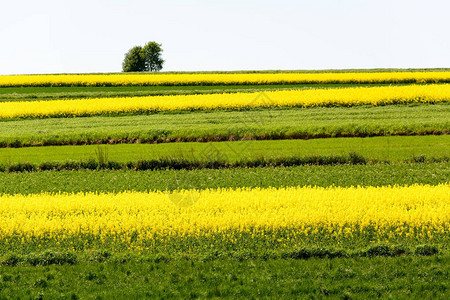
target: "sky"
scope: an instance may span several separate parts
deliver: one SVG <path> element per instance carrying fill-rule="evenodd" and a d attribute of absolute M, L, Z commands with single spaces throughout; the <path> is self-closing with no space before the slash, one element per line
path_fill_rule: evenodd
<path fill-rule="evenodd" d="M 155 1 L 133 0 L 0 0 L 0 74 L 86 73 L 91 72 L 120 72 L 125 53 L 134 46 L 154 41 L 162 44 L 163 56 L 166 62 L 162 71 L 269 70 L 379 68 L 450 68 L 450 1 L 426 0 L 331 0 L 303 1 L 229 0 Z"/>

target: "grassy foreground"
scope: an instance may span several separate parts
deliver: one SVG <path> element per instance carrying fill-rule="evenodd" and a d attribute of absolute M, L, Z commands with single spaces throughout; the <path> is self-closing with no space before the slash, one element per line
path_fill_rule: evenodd
<path fill-rule="evenodd" d="M 413 135 L 450 133 L 450 104 L 423 104 L 421 105 L 361 106 L 345 108 L 340 107 L 300 109 L 265 109 L 245 111 L 220 111 L 173 114 L 162 114 L 108 117 L 72 118 L 21 120 L 0 122 L 0 146 L 7 147 L 90 144 L 107 143 L 140 143 L 194 141 L 210 141 L 252 139 L 278 139 L 293 138 L 300 139 L 351 136 Z"/>
<path fill-rule="evenodd" d="M 240 262 L 236 260 L 224 260 L 201 262 L 181 261 L 175 262 L 84 263 L 75 265 L 32 267 L 26 266 L 16 267 L 0 266 L 1 285 L 0 296 L 7 297 L 13 294 L 19 298 L 107 299 L 154 298 L 212 298 L 216 297 L 237 298 L 322 298 L 326 297 L 350 299 L 355 298 L 421 298 L 445 299 L 450 288 L 448 277 L 450 262 L 449 256 L 431 257 L 363 258 L 356 259 L 338 258 L 330 260 L 326 259 L 294 260 L 252 260 Z"/>

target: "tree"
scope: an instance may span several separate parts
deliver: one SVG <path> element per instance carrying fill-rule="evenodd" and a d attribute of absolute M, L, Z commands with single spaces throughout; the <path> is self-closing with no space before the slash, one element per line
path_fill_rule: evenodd
<path fill-rule="evenodd" d="M 149 71 L 153 72 L 155 71 L 159 71 L 163 68 L 164 61 L 161 57 L 161 54 L 163 51 L 161 47 L 162 45 L 155 42 L 148 42 L 144 47 L 136 46 L 131 49 L 125 54 L 125 58 L 122 65 L 123 69 L 123 72 L 134 72 Z"/>
<path fill-rule="evenodd" d="M 146 64 L 145 60 L 143 56 L 143 48 L 140 46 L 136 46 L 132 48 L 125 54 L 125 58 L 122 65 L 123 71 L 124 72 L 140 72 L 145 70 L 145 66 Z"/>
<path fill-rule="evenodd" d="M 143 47 L 142 52 L 143 57 L 145 61 L 145 70 L 153 72 L 154 71 L 159 71 L 163 68 L 164 61 L 161 57 L 161 54 L 163 51 L 161 47 L 162 45 L 155 42 L 149 42 Z"/>

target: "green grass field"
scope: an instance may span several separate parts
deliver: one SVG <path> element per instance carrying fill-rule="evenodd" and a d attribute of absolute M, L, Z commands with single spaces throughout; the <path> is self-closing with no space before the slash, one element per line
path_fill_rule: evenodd
<path fill-rule="evenodd" d="M 450 104 L 423 104 L 421 105 L 360 106 L 346 108 L 340 107 L 323 107 L 304 109 L 264 109 L 245 111 L 222 111 L 141 115 L 131 116 L 45 119 L 21 120 L 0 122 L 0 146 L 9 146 L 18 147 L 22 146 L 88 144 L 123 142 L 140 143 L 176 141 L 209 141 L 251 139 L 274 139 L 291 138 L 304 139 L 321 137 L 397 135 L 440 134 L 450 132 Z"/>
<path fill-rule="evenodd" d="M 95 170 L 30 172 L 18 173 L 0 173 L 0 194 L 25 194 L 45 192 L 55 193 L 60 192 L 115 192 L 131 190 L 139 191 L 222 188 L 257 187 L 316 186 L 328 187 L 333 185 L 342 187 L 357 186 L 372 186 L 409 185 L 417 183 L 435 185 L 448 182 L 450 175 L 450 163 L 422 163 L 424 164 L 364 165 L 312 166 L 253 168 L 182 170 L 166 170 L 144 171 L 120 170 Z"/>
<path fill-rule="evenodd" d="M 240 262 L 235 260 L 225 260 L 201 262 L 161 262 L 91 263 L 68 266 L 32 266 L 16 267 L 6 266 L 0 267 L 1 281 L 0 296 L 7 298 L 13 295 L 21 299 L 33 298 L 94 299 L 181 298 L 315 298 L 339 298 L 344 299 L 361 298 L 401 298 L 446 299 L 450 288 L 448 277 L 450 262 L 449 256 L 425 258 L 420 257 L 380 258 L 366 258 L 350 259 L 346 258 L 297 260 L 253 260 Z"/>
<path fill-rule="evenodd" d="M 99 149 L 107 153 L 107 160 L 122 162 L 163 158 L 179 158 L 189 160 L 213 160 L 218 159 L 232 162 L 240 160 L 265 157 L 269 158 L 318 155 L 345 155 L 352 151 L 371 160 L 376 160 L 394 162 L 399 162 L 423 155 L 436 158 L 448 156 L 450 147 L 450 135 L 427 135 L 425 136 L 397 136 L 362 138 L 343 138 L 300 140 L 273 140 L 199 143 L 195 142 L 179 143 L 147 144 L 126 144 L 104 145 L 31 147 L 19 148 L 0 148 L 0 164 L 16 163 L 21 162 L 38 163 L 56 161 L 97 159 Z"/>

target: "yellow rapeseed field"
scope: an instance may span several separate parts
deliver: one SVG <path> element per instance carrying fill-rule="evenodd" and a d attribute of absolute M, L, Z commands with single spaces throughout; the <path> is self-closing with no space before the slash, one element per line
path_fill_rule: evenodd
<path fill-rule="evenodd" d="M 376 105 L 398 103 L 432 103 L 450 101 L 450 85 L 444 84 L 442 85 L 421 85 L 356 88 L 332 89 L 321 89 L 276 91 L 266 92 L 264 98 L 255 93 L 214 94 L 202 95 L 188 95 L 116 98 L 106 98 L 20 102 L 16 101 L 0 103 L 0 118 L 70 116 L 85 116 L 101 114 L 132 113 L 139 113 L 164 111 L 187 110 L 232 109 L 240 109 L 260 107 L 302 107 L 342 105 L 347 106 L 363 104 Z"/>
<path fill-rule="evenodd" d="M 115 236 L 128 241 L 132 234 L 138 240 L 150 240 L 156 236 L 190 236 L 216 234 L 231 232 L 247 232 L 253 230 L 274 230 L 293 229 L 298 236 L 321 234 L 350 237 L 371 230 L 380 236 L 401 236 L 407 239 L 425 235 L 431 239 L 433 235 L 449 235 L 450 215 L 450 184 L 441 184 L 436 186 L 422 185 L 383 187 L 353 187 L 349 188 L 333 187 L 324 188 L 314 187 L 216 189 L 163 192 L 82 193 L 70 194 L 0 195 L 0 238 L 5 239 L 20 237 L 27 239 L 46 238 L 54 239 L 89 235 L 101 238 Z M 180 206 L 175 202 L 184 197 L 195 200 L 192 205 L 187 207 Z"/>
<path fill-rule="evenodd" d="M 132 85 L 193 85 L 244 84 L 273 84 L 278 83 L 282 84 L 291 83 L 402 83 L 435 83 L 450 82 L 450 72 L 371 72 L 367 73 L 230 73 L 220 74 L 216 73 L 202 74 L 91 74 L 65 75 L 8 75 L 0 76 L 0 86 L 109 86 Z"/>

